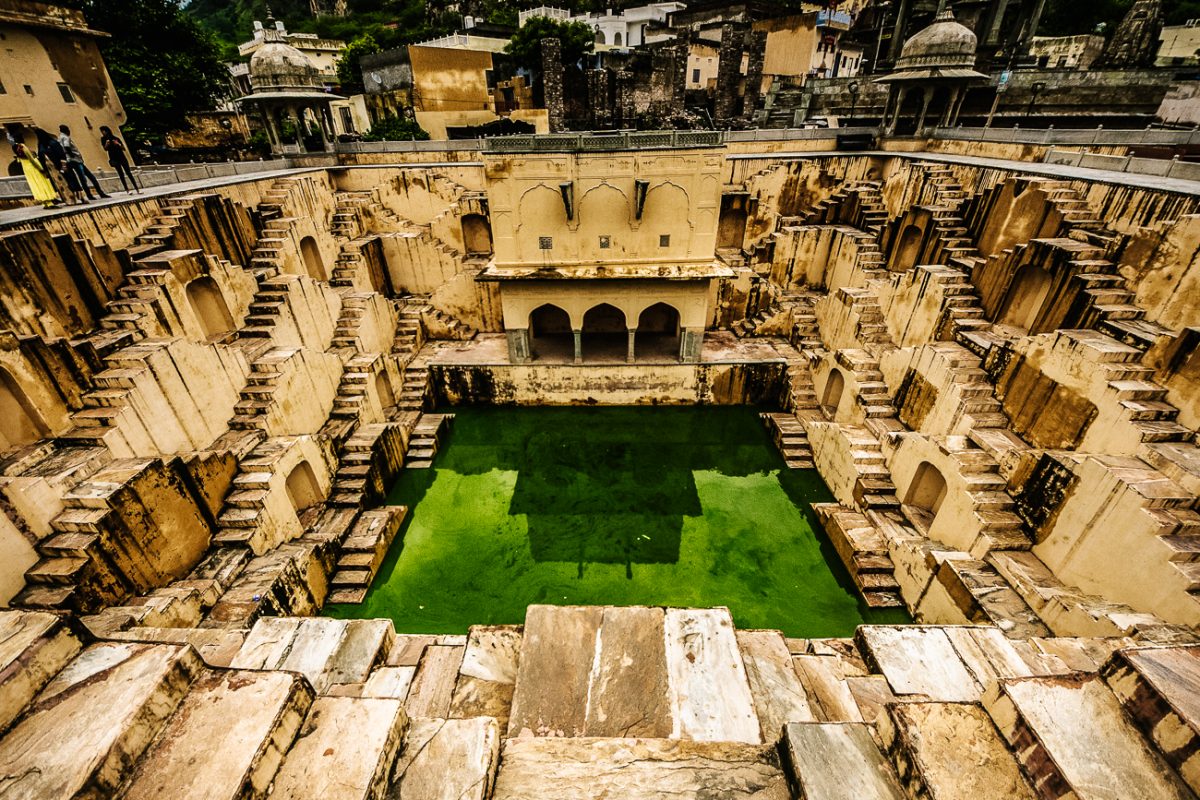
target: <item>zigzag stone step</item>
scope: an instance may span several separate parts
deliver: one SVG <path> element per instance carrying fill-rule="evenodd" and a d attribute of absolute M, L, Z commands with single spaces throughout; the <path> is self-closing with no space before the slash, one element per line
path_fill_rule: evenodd
<path fill-rule="evenodd" d="M 411 718 L 402 751 L 393 769 L 393 782 L 387 800 L 485 800 L 490 797 L 499 754 L 500 732 L 495 720 L 486 716 L 468 719 Z"/>
<path fill-rule="evenodd" d="M 1120 703 L 1099 678 L 1076 675 L 1003 680 L 991 687 L 982 701 L 1036 789 L 1044 797 L 1075 797 L 1081 800 L 1121 800 L 1129 798 L 1154 798 L 1158 800 L 1184 800 L 1195 796 L 1124 715 Z"/>
<path fill-rule="evenodd" d="M 894 774 L 871 735 L 869 726 L 862 723 L 794 723 L 787 726 L 784 746 L 793 783 L 800 789 L 799 797 L 805 800 L 905 800 Z"/>
<path fill-rule="evenodd" d="M 492 800 L 610 800 L 677 800 L 684 798 L 787 800 L 791 797 L 775 747 L 726 742 L 701 742 L 660 739 L 580 738 L 519 738 L 506 740 Z"/>

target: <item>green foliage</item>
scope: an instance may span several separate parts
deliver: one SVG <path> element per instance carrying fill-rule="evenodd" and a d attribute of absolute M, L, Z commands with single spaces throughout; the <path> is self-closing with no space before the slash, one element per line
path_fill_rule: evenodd
<path fill-rule="evenodd" d="M 394 115 L 389 115 L 376 122 L 362 138 L 363 141 L 375 141 L 426 140 L 430 138 L 428 133 L 417 123 L 415 119 L 398 117 Z"/>
<path fill-rule="evenodd" d="M 340 53 L 337 64 L 337 73 L 339 85 L 342 93 L 347 95 L 351 94 L 362 93 L 364 89 L 361 70 L 359 66 L 359 59 L 364 56 L 379 52 L 381 48 L 372 35 L 367 33 L 352 40 Z"/>
<path fill-rule="evenodd" d="M 1048 0 L 1038 28 L 1038 36 L 1059 36 L 1100 33 L 1110 36 L 1132 5 L 1134 0 L 1089 0 L 1085 3 L 1078 0 Z M 1200 17 L 1200 0 L 1163 0 L 1162 5 L 1164 25 L 1180 25 L 1191 19 Z"/>
<path fill-rule="evenodd" d="M 228 89 L 228 70 L 220 63 L 217 43 L 179 6 L 179 0 L 86 0 L 83 7 L 90 26 L 111 33 L 111 38 L 101 40 L 102 53 L 129 120 L 125 128 L 126 136 L 136 142 L 158 142 L 166 132 L 184 126 L 187 113 L 214 108 L 216 97 Z"/>
<path fill-rule="evenodd" d="M 560 39 L 563 65 L 574 65 L 593 50 L 595 33 L 591 27 L 581 22 L 564 22 L 544 17 L 535 17 L 526 21 L 525 25 L 514 35 L 505 49 L 519 65 L 540 73 L 541 65 L 541 54 L 540 43 L 543 38 L 556 38 Z"/>

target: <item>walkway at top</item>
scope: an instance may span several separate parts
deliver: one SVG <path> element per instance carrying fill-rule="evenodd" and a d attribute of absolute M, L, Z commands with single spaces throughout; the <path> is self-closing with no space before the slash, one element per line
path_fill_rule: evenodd
<path fill-rule="evenodd" d="M 1196 196 L 1200 196 L 1200 181 L 1135 173 L 1049 163 L 943 153 L 875 150 L 861 151 L 822 150 L 818 151 L 781 151 L 757 153 L 726 153 L 725 158 L 730 161 L 767 159 L 781 161 L 853 156 L 887 157 L 982 167 L 1069 180 L 1081 180 Z M 358 169 L 395 167 L 412 168 L 461 167 L 475 165 L 480 162 L 447 161 L 423 162 L 397 161 L 393 163 L 351 164 L 300 167 L 258 172 L 237 176 L 209 178 L 150 187 L 137 194 L 122 193 L 84 205 L 45 209 L 35 206 L 0 211 L 0 230 L 37 223 L 49 219 L 147 199 L 189 194 L 239 183 L 274 179 L 328 169 Z"/>

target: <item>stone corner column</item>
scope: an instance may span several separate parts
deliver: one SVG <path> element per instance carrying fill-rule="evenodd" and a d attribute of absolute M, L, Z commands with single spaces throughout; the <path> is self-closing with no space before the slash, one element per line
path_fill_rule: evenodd
<path fill-rule="evenodd" d="M 699 362 L 701 353 L 704 330 L 701 328 L 684 328 L 681 333 L 680 352 L 679 357 L 681 362 L 688 363 L 695 363 Z"/>
<path fill-rule="evenodd" d="M 636 329 L 632 328 L 627 330 L 627 354 L 626 359 L 627 363 L 635 363 L 635 345 Z"/>
<path fill-rule="evenodd" d="M 506 334 L 510 363 L 519 364 L 529 363 L 532 359 L 528 329 L 507 329 Z"/>
<path fill-rule="evenodd" d="M 583 360 L 582 347 L 582 330 L 573 330 L 574 350 L 574 364 L 581 364 Z"/>

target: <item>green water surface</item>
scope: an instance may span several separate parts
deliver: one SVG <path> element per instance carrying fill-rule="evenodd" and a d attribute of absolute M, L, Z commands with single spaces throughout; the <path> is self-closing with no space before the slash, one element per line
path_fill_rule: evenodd
<path fill-rule="evenodd" d="M 815 470 L 787 470 L 753 407 L 563 407 L 559 408 L 457 408 L 452 430 L 430 470 L 404 470 L 387 501 L 409 506 L 411 512 L 362 605 L 328 605 L 325 613 L 340 618 L 391 617 L 400 633 L 465 633 L 471 624 L 520 624 L 530 603 L 699 606 L 729 606 L 739 628 L 775 628 L 796 637 L 848 636 L 862 622 L 908 622 L 905 612 L 866 609 L 808 505 L 833 499 Z"/>

